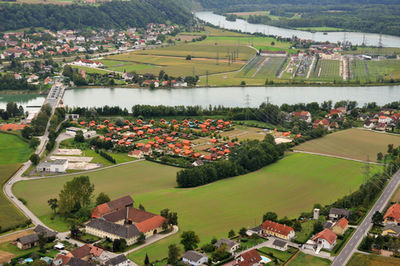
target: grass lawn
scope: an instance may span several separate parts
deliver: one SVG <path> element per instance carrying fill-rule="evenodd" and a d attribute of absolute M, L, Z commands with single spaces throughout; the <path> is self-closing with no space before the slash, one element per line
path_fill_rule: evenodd
<path fill-rule="evenodd" d="M 389 257 L 385 257 L 376 255 L 368 255 L 357 253 L 355 253 L 351 258 L 348 264 L 346 265 L 351 266 L 356 266 L 360 265 L 367 266 L 383 266 L 400 265 L 400 258 Z"/>
<path fill-rule="evenodd" d="M 377 158 L 377 153 L 381 152 L 386 153 L 388 144 L 394 144 L 394 146 L 400 146 L 400 136 L 398 136 L 358 129 L 349 129 L 329 134 L 324 137 L 306 142 L 294 148 L 297 150 L 320 153 L 351 158 L 365 161 L 368 160 L 375 162 Z"/>
<path fill-rule="evenodd" d="M 329 32 L 344 31 L 344 29 L 343 28 L 331 27 L 298 27 L 297 30 L 314 31 L 325 32 Z"/>
<path fill-rule="evenodd" d="M 275 211 L 280 216 L 296 217 L 303 211 L 309 211 L 316 202 L 323 204 L 331 203 L 339 197 L 356 189 L 363 180 L 361 163 L 320 156 L 304 154 L 290 154 L 283 159 L 276 163 L 255 172 L 242 176 L 223 180 L 200 187 L 185 189 L 176 188 L 175 175 L 177 168 L 146 162 L 140 162 L 88 174 L 95 185 L 95 193 L 104 192 L 109 194 L 111 198 L 129 194 L 135 199 L 136 206 L 140 203 L 144 205 L 147 210 L 158 213 L 162 209 L 167 208 L 178 213 L 180 230 L 194 230 L 200 237 L 202 244 L 210 241 L 212 237 L 226 237 L 230 229 L 238 230 L 242 227 L 254 226 L 260 223 L 262 214 L 268 211 Z M 47 204 L 48 199 L 57 196 L 63 184 L 73 177 L 59 177 L 50 179 L 26 181 L 17 183 L 14 188 L 15 195 L 23 195 L 28 202 L 30 209 L 42 219 L 50 216 L 51 211 Z M 168 244 L 179 242 L 179 233 L 140 250 L 129 257 L 138 262 L 142 262 L 147 252 L 152 260 L 161 259 L 166 256 Z M 58 223 L 49 225 L 60 231 L 67 229 Z"/>
<path fill-rule="evenodd" d="M 301 225 L 302 227 L 302 231 L 300 232 L 296 232 L 296 242 L 305 243 L 310 237 L 314 229 L 314 226 L 315 220 L 309 220 L 305 222 L 304 221 Z"/>
<path fill-rule="evenodd" d="M 86 67 L 82 66 L 70 65 L 72 68 L 81 69 L 85 71 L 86 73 L 90 73 L 105 74 L 109 74 L 110 72 L 108 71 L 96 68 Z"/>
<path fill-rule="evenodd" d="M 331 264 L 331 262 L 330 260 L 317 257 L 305 254 L 301 252 L 299 252 L 296 256 L 288 265 L 291 266 L 302 266 L 306 265 L 319 266 L 327 266 Z M 359 264 L 357 265 L 361 265 L 363 264 Z"/>
<path fill-rule="evenodd" d="M 264 248 L 259 249 L 260 251 L 270 257 L 271 257 L 271 252 L 273 257 L 277 258 L 281 263 L 282 265 L 292 257 L 297 251 L 297 249 L 291 248 L 290 248 L 286 251 L 282 251 L 271 248 L 266 247 L 262 247 Z"/>
<path fill-rule="evenodd" d="M 18 170 L 22 162 L 27 161 L 32 151 L 29 147 L 29 145 L 16 136 L 10 134 L 0 133 L 0 183 L 1 185 L 5 184 L 8 179 Z M 2 229 L 6 229 L 20 224 L 26 221 L 26 217 L 8 200 L 2 192 L 0 194 L 0 225 Z"/>

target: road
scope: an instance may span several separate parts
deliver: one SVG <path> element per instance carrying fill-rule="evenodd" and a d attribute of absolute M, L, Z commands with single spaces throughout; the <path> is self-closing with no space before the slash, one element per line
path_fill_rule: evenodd
<path fill-rule="evenodd" d="M 389 201 L 391 197 L 396 190 L 400 183 L 400 169 L 391 179 L 381 195 L 362 222 L 358 227 L 356 231 L 337 257 L 335 259 L 332 264 L 332 266 L 339 266 L 346 265 L 353 254 L 357 249 L 357 248 L 372 226 L 372 217 L 375 212 L 378 211 L 382 212 L 385 207 Z"/>

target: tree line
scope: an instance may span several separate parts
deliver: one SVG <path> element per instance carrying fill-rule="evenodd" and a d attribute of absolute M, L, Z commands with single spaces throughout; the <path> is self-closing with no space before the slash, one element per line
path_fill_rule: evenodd
<path fill-rule="evenodd" d="M 229 160 L 222 160 L 212 163 L 179 171 L 176 178 L 178 186 L 182 188 L 195 187 L 216 181 L 222 179 L 245 174 L 257 170 L 274 162 L 275 162 L 283 156 L 285 148 L 284 144 L 277 145 L 271 135 L 267 135 L 263 141 L 256 140 L 248 141 L 239 146 L 234 147 L 231 151 Z"/>
<path fill-rule="evenodd" d="M 38 86 L 30 84 L 23 78 L 19 79 L 15 79 L 13 74 L 6 74 L 4 75 L 0 75 L 0 91 L 9 90 L 37 90 Z"/>
<path fill-rule="evenodd" d="M 177 4 L 175 0 L 165 0 L 161 1 L 155 0 L 132 0 L 128 1 L 114 1 L 101 4 L 97 6 L 77 5 L 29 4 L 0 4 L 0 31 L 14 30 L 29 27 L 44 27 L 52 30 L 94 28 L 103 28 L 107 29 L 112 28 L 144 27 L 149 23 L 164 23 L 169 22 L 182 25 L 187 23 L 191 18 L 191 14 L 186 8 L 182 8 Z"/>

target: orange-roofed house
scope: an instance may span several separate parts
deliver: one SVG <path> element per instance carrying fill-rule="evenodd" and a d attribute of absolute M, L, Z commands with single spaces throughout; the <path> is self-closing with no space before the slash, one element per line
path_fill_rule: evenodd
<path fill-rule="evenodd" d="M 190 144 L 192 143 L 188 140 L 184 140 L 182 141 L 183 145 L 188 146 L 192 145 Z"/>
<path fill-rule="evenodd" d="M 210 143 L 217 143 L 217 139 L 213 138 L 214 139 L 210 139 Z"/>
<path fill-rule="evenodd" d="M 316 234 L 312 239 L 312 241 L 314 241 L 316 245 L 316 253 L 320 253 L 318 252 L 322 249 L 332 250 L 333 248 L 336 244 L 337 237 L 335 233 L 331 230 L 328 228 L 327 228 L 322 231 Z"/>
<path fill-rule="evenodd" d="M 174 151 L 175 155 L 176 153 L 177 155 L 181 153 L 181 149 L 175 149 Z"/>
<path fill-rule="evenodd" d="M 262 258 L 261 257 L 255 248 L 239 255 L 236 259 L 236 263 L 232 265 L 245 266 L 256 266 L 261 265 Z"/>
<path fill-rule="evenodd" d="M 393 224 L 395 224 L 400 225 L 400 204 L 398 203 L 396 203 L 389 207 L 384 216 L 384 225 Z"/>
<path fill-rule="evenodd" d="M 343 217 L 333 225 L 332 230 L 336 235 L 343 235 L 347 229 L 348 227 L 349 221 L 345 218 Z"/>
<path fill-rule="evenodd" d="M 289 240 L 295 236 L 295 232 L 293 228 L 289 226 L 277 223 L 272 221 L 266 220 L 261 226 L 263 233 L 264 234 L 271 235 L 282 239 Z"/>

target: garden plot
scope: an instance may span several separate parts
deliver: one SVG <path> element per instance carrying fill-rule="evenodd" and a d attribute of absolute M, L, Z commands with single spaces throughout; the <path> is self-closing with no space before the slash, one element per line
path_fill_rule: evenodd
<path fill-rule="evenodd" d="M 82 153 L 83 152 L 79 149 L 59 149 L 53 154 L 58 155 L 65 155 L 69 156 L 73 155 L 80 156 Z"/>

